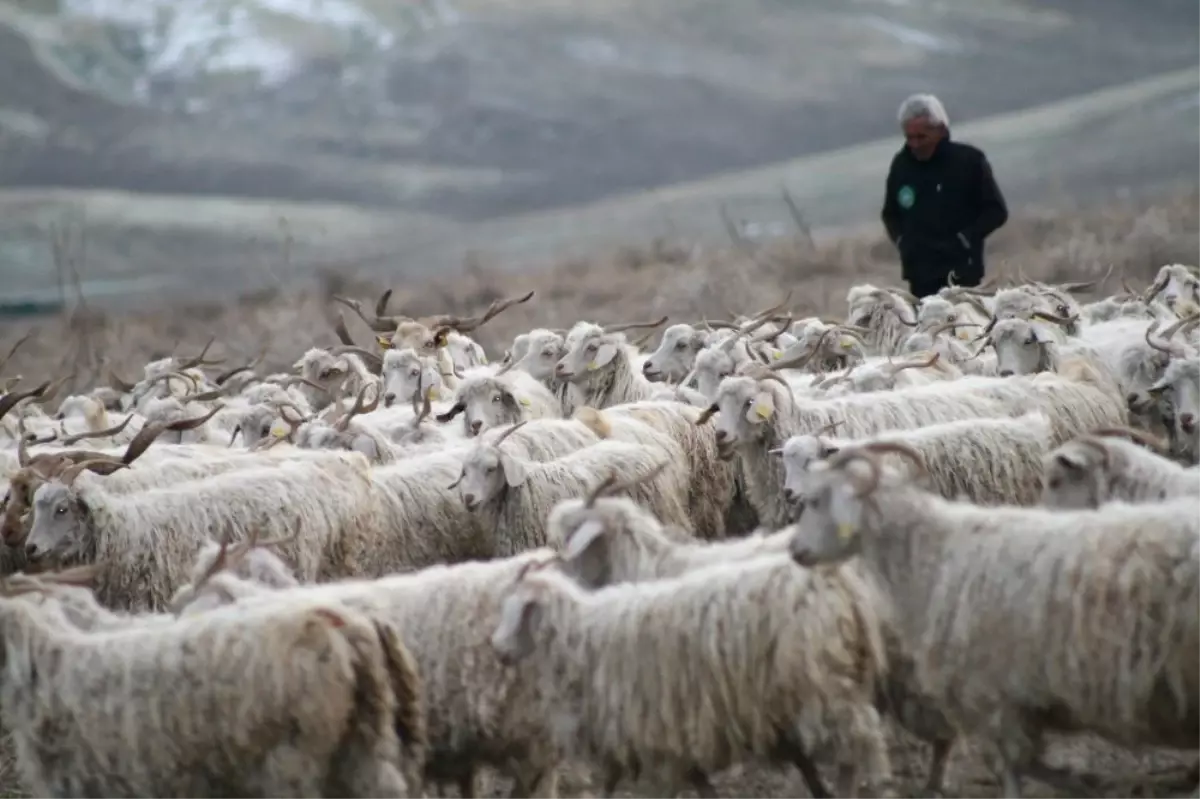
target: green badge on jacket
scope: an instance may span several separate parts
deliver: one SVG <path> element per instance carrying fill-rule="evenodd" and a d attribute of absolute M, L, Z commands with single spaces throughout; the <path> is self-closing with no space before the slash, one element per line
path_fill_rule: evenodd
<path fill-rule="evenodd" d="M 912 187 L 908 185 L 904 185 L 897 191 L 897 200 L 900 206 L 905 209 L 911 208 L 915 200 L 915 193 Z"/>

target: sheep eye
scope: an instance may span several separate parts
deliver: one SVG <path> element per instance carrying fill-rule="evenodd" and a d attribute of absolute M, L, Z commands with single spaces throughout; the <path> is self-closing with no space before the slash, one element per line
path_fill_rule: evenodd
<path fill-rule="evenodd" d="M 1050 480 L 1048 484 L 1051 489 L 1057 489 L 1061 485 L 1061 481 L 1059 479 L 1055 478 Z"/>
<path fill-rule="evenodd" d="M 55 510 L 55 514 L 59 516 L 67 514 L 67 507 L 64 505 L 59 505 Z"/>
<path fill-rule="evenodd" d="M 947 321 L 952 323 L 956 321 L 956 316 L 957 315 L 952 313 L 947 316 Z"/>
<path fill-rule="evenodd" d="M 492 473 L 496 471 L 497 466 L 493 464 L 488 466 L 486 470 L 488 473 Z"/>
<path fill-rule="evenodd" d="M 419 374 L 419 370 L 417 369 L 412 369 L 409 373 L 411 377 L 417 377 Z"/>
<path fill-rule="evenodd" d="M 502 400 L 499 394 L 493 396 L 491 401 L 494 403 L 498 403 Z"/>
<path fill-rule="evenodd" d="M 686 346 L 686 342 L 681 341 L 676 344 L 676 345 L 675 349 L 679 350 L 683 350 Z"/>
<path fill-rule="evenodd" d="M 266 437 L 270 435 L 270 425 L 263 425 L 260 434 L 262 437 Z"/>

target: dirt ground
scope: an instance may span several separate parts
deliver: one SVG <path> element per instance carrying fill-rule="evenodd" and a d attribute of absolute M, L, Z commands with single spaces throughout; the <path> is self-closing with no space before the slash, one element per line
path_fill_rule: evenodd
<path fill-rule="evenodd" d="M 479 331 L 479 338 L 491 357 L 499 357 L 514 335 L 535 326 L 562 327 L 584 318 L 602 322 L 656 318 L 666 313 L 674 321 L 697 321 L 767 307 L 790 293 L 789 307 L 797 315 L 843 316 L 846 290 L 855 283 L 897 284 L 899 271 L 893 251 L 879 235 L 863 234 L 815 245 L 802 233 L 757 247 L 748 244 L 717 251 L 699 251 L 681 242 L 660 241 L 648 246 L 632 246 L 593 261 L 567 262 L 536 272 L 469 264 L 466 276 L 393 287 L 392 313 L 479 313 L 491 300 L 536 289 L 535 299 L 506 313 Z M 217 339 L 210 354 L 224 355 L 232 366 L 265 350 L 264 366 L 284 370 L 308 347 L 336 344 L 331 325 L 342 308 L 328 298 L 335 292 L 372 301 L 385 286 L 360 282 L 351 275 L 329 274 L 322 291 L 293 294 L 261 293 L 222 305 L 154 307 L 133 315 L 113 316 L 76 306 L 61 318 L 10 321 L 0 326 L 0 354 L 32 328 L 33 335 L 11 360 L 4 374 L 24 376 L 24 383 L 72 374 L 75 386 L 89 386 L 106 379 L 110 368 L 130 380 L 147 360 L 175 350 L 195 352 L 212 336 Z M 1098 278 L 1114 267 L 1101 291 L 1119 292 L 1122 279 L 1141 289 L 1163 262 L 1200 263 L 1200 192 L 1192 191 L 1144 204 L 1018 212 L 989 245 L 988 276 L 1023 275 L 1050 282 Z M 1102 795 L 1112 797 L 1189 795 L 1184 778 L 1197 753 L 1132 753 L 1094 741 L 1078 739 L 1054 742 L 1050 760 L 1100 777 Z M 716 785 L 723 796 L 803 796 L 809 794 L 793 770 L 747 769 L 739 775 L 721 775 Z M 967 745 L 954 756 L 947 778 L 946 796 L 998 796 L 999 785 L 980 752 Z M 902 734 L 894 734 L 891 753 L 898 793 L 919 797 L 929 762 L 924 748 Z M 0 763 L 0 797 L 20 791 L 11 771 Z M 574 774 L 563 781 L 563 795 L 577 795 L 590 789 Z M 347 325 L 358 341 L 371 342 L 365 325 L 346 312 Z M 1027 782 L 1028 796 L 1056 796 L 1044 785 Z M 654 787 L 631 786 L 629 795 L 654 796 Z M 499 794 L 507 785 L 493 784 L 489 793 Z"/>

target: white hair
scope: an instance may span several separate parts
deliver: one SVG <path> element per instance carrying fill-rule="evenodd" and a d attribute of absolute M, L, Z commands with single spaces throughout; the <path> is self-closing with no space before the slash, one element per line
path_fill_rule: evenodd
<path fill-rule="evenodd" d="M 904 100 L 898 111 L 898 120 L 902 126 L 912 120 L 924 117 L 934 124 L 941 125 L 949 130 L 949 118 L 941 101 L 935 96 L 931 94 L 913 94 Z"/>

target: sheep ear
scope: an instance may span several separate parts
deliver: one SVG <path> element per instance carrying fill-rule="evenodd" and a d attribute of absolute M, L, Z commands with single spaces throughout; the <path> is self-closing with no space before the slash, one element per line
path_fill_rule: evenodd
<path fill-rule="evenodd" d="M 754 402 L 748 410 L 746 416 L 747 420 L 753 424 L 761 424 L 772 418 L 775 412 L 774 396 L 769 392 L 765 391 L 758 392 Z"/>
<path fill-rule="evenodd" d="M 616 345 L 610 342 L 606 342 L 601 344 L 594 359 L 588 363 L 588 371 L 595 370 L 608 365 L 616 356 L 618 349 Z"/>
<path fill-rule="evenodd" d="M 511 487 L 518 487 L 523 484 L 528 475 L 525 465 L 518 461 L 510 455 L 506 453 L 501 453 L 500 460 L 506 482 Z"/>
<path fill-rule="evenodd" d="M 584 522 L 563 542 L 562 555 L 565 559 L 572 560 L 579 558 L 588 550 L 591 545 L 600 539 L 605 529 L 603 524 L 598 520 L 593 519 Z"/>
<path fill-rule="evenodd" d="M 1070 452 L 1061 452 L 1056 455 L 1056 461 L 1063 467 L 1069 470 L 1078 472 L 1086 469 L 1088 465 L 1085 458 L 1081 454 Z"/>
<path fill-rule="evenodd" d="M 821 458 L 828 458 L 835 454 L 839 452 L 840 447 L 834 446 L 827 446 L 822 449 L 821 454 Z"/>

